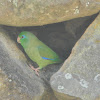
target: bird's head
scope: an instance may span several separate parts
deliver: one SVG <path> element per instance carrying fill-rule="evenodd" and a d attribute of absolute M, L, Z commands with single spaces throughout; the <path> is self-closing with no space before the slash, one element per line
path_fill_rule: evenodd
<path fill-rule="evenodd" d="M 21 44 L 22 44 L 28 41 L 28 40 L 29 39 L 28 32 L 24 31 L 22 32 L 18 35 L 17 42 Z"/>
<path fill-rule="evenodd" d="M 22 32 L 18 35 L 17 42 L 21 44 L 22 46 L 26 45 L 26 44 L 31 42 L 36 39 L 38 38 L 33 34 L 32 33 L 27 31 L 24 31 Z"/>

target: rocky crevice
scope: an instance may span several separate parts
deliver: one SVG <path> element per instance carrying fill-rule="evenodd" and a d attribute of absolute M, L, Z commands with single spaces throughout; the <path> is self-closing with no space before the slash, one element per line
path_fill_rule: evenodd
<path fill-rule="evenodd" d="M 59 98 L 58 93 L 56 96 L 56 92 L 52 90 L 51 86 L 52 86 L 49 81 L 50 81 L 50 77 L 56 72 L 57 72 L 62 65 L 63 64 L 60 64 L 50 65 L 40 71 L 40 77 L 37 77 L 34 72 L 29 68 L 28 63 L 32 62 L 33 64 L 37 66 L 36 64 L 29 59 L 23 50 L 23 48 L 18 44 L 17 43 L 16 39 L 19 33 L 24 30 L 33 32 L 39 39 L 45 43 L 56 52 L 58 53 L 60 57 L 64 60 L 69 56 L 73 47 L 78 40 L 84 32 L 90 23 L 95 19 L 97 15 L 93 15 L 93 16 L 82 18 L 72 20 L 56 24 L 47 25 L 36 27 L 18 27 L 4 26 L 0 26 L 0 67 L 2 71 L 7 75 L 5 76 L 9 78 L 7 79 L 13 82 L 11 83 L 15 83 L 15 84 L 10 91 L 6 90 L 4 91 L 10 92 L 11 95 L 15 93 L 15 95 L 11 98 L 8 96 L 4 97 L 3 99 L 9 98 L 10 99 L 16 99 L 21 100 L 24 98 L 24 100 L 59 100 Z M 64 100 L 63 98 L 63 94 L 62 93 L 61 98 Z M 17 91 L 13 92 L 14 88 Z M 19 97 L 19 99 L 18 98 L 16 95 L 20 96 Z M 69 100 L 69 98 L 72 99 L 71 97 L 68 97 L 68 99 Z M 6 86 L 9 88 L 10 88 L 8 85 Z"/>

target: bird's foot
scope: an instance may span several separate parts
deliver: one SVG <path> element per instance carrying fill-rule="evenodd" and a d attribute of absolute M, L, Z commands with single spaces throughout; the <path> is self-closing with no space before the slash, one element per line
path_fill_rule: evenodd
<path fill-rule="evenodd" d="M 40 68 L 38 67 L 39 68 L 34 68 L 34 66 L 30 65 L 28 65 L 32 68 L 31 69 L 35 71 L 36 75 L 40 76 L 39 75 L 39 73 L 38 73 Z"/>

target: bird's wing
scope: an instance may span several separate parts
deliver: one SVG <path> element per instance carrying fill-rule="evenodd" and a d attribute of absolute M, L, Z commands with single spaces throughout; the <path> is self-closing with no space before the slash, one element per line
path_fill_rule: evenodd
<path fill-rule="evenodd" d="M 42 58 L 42 59 L 49 60 L 55 60 L 59 58 L 57 54 L 47 46 L 38 46 L 38 50 L 40 55 Z"/>

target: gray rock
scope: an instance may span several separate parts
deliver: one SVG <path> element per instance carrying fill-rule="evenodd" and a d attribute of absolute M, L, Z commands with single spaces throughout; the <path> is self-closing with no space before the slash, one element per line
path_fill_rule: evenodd
<path fill-rule="evenodd" d="M 51 86 L 55 93 L 58 99 L 59 100 L 66 100 L 67 96 L 72 96 L 76 98 L 77 97 L 78 97 L 83 100 L 95 100 L 98 96 L 99 98 L 100 92 L 100 13 L 97 18 L 95 20 L 88 28 L 85 32 L 83 36 L 80 39 L 75 45 L 69 57 L 65 62 L 62 67 L 57 73 L 53 75 L 50 82 L 51 82 Z M 68 100 L 74 100 L 72 99 L 74 98 L 70 99 Z M 62 93 L 62 98 L 61 96 Z"/>
<path fill-rule="evenodd" d="M 34 26 L 43 25 L 47 24 L 60 22 L 75 18 L 87 16 L 94 14 L 98 12 L 99 12 L 100 8 L 100 1 L 98 0 L 43 0 L 45 1 L 41 0 L 0 0 L 0 24 L 6 25 L 17 26 Z"/>

